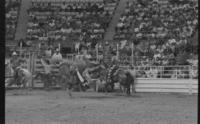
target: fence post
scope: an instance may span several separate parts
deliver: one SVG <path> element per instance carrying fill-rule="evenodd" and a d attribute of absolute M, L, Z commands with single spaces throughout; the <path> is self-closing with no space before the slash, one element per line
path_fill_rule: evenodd
<path fill-rule="evenodd" d="M 163 65 L 161 68 L 161 74 L 160 78 L 162 78 L 163 77 L 164 67 Z"/>
<path fill-rule="evenodd" d="M 20 57 L 22 57 L 22 42 L 20 42 Z"/>
<path fill-rule="evenodd" d="M 192 66 L 189 66 L 189 76 L 190 74 L 189 79 L 189 95 L 192 95 L 192 73 L 191 75 L 192 70 Z"/>
<path fill-rule="evenodd" d="M 134 55 L 133 50 L 134 45 L 132 41 L 131 48 L 132 52 L 131 57 L 132 65 L 133 67 L 133 60 L 134 62 L 133 57 L 134 56 L 133 53 Z"/>
<path fill-rule="evenodd" d="M 31 72 L 33 75 L 34 71 L 35 59 L 35 55 L 33 51 L 31 58 L 32 63 L 31 68 Z M 34 82 L 32 77 L 32 88 L 34 88 Z"/>
<path fill-rule="evenodd" d="M 99 55 L 98 51 L 98 47 L 99 47 L 97 43 L 95 47 L 96 47 L 96 60 L 97 62 L 99 60 L 98 53 Z"/>

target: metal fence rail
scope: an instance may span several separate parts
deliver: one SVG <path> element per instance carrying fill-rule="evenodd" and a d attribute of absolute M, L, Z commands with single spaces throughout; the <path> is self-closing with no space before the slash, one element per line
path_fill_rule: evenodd
<path fill-rule="evenodd" d="M 137 75 L 137 78 L 143 78 L 158 79 L 156 78 L 163 79 L 193 79 L 197 79 L 198 77 L 198 67 L 196 66 L 192 66 L 186 65 L 184 66 L 134 66 L 134 69 Z M 127 66 L 120 66 L 122 67 L 120 68 L 129 69 L 129 67 Z"/>

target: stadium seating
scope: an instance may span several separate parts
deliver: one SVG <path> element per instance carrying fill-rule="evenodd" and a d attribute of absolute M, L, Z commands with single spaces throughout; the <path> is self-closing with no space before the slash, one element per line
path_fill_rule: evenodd
<path fill-rule="evenodd" d="M 15 36 L 16 29 L 18 17 L 19 16 L 19 12 L 20 8 L 21 0 L 6 0 L 6 40 L 13 40 Z"/>
<path fill-rule="evenodd" d="M 198 20 L 198 6 L 197 1 L 189 1 L 183 0 L 176 3 L 175 1 L 168 1 L 162 2 L 154 0 L 144 0 L 146 1 L 134 0 L 136 1 L 127 2 L 127 5 L 116 27 L 116 31 L 114 39 L 119 41 L 124 40 L 130 40 L 128 41 L 135 40 L 140 42 L 140 43 L 144 42 L 144 44 L 148 44 L 147 49 L 148 47 L 148 53 L 152 53 L 147 55 L 152 60 L 155 65 L 165 65 L 174 64 L 175 55 L 176 56 L 184 51 L 184 46 L 188 45 L 189 39 L 194 35 L 197 30 Z"/>
<path fill-rule="evenodd" d="M 27 40 L 38 41 L 49 41 L 51 42 L 62 41 L 65 43 L 70 43 L 84 41 L 90 43 L 98 41 L 103 39 L 106 30 L 114 12 L 118 2 L 118 0 L 104 0 L 106 1 L 100 0 L 34 0 L 31 7 L 28 11 L 30 19 L 28 23 L 27 36 Z"/>
<path fill-rule="evenodd" d="M 114 41 L 124 41 L 122 40 L 133 41 L 137 41 L 142 48 L 137 48 L 134 52 L 137 61 L 135 65 L 172 65 L 177 64 L 177 56 L 180 56 L 180 52 L 184 54 L 186 46 L 189 46 L 189 40 L 197 32 L 198 19 L 198 5 L 196 0 L 134 0 L 127 2 L 126 8 L 120 18 L 119 22 L 116 26 L 116 31 L 114 37 Z M 57 45 L 57 41 L 68 44 L 74 44 L 77 42 L 84 42 L 81 44 L 89 46 L 103 40 L 107 29 L 120 0 L 32 0 L 31 5 L 28 11 L 29 19 L 27 26 L 27 35 L 25 41 L 30 42 L 30 46 L 35 43 L 47 41 L 51 44 Z M 6 40 L 14 40 L 21 0 L 6 0 Z M 129 56 L 122 55 L 120 58 L 123 64 L 130 64 L 131 61 L 130 54 L 130 44 L 126 44 L 129 48 L 126 52 L 129 54 Z M 109 42 L 112 47 L 112 51 L 116 52 L 116 42 L 112 44 Z M 197 56 L 192 53 L 190 56 Z M 190 58 L 190 62 L 194 60 Z M 187 53 L 191 54 L 191 51 Z"/>

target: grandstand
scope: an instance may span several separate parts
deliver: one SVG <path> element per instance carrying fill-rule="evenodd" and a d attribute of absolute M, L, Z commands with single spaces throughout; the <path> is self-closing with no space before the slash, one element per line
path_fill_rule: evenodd
<path fill-rule="evenodd" d="M 121 67 L 127 68 L 130 65 L 134 66 L 138 74 L 137 77 L 144 82 L 147 79 L 154 80 L 171 79 L 176 83 L 177 81 L 193 79 L 197 79 L 198 75 L 197 65 L 198 65 L 197 49 L 198 41 L 198 33 L 197 29 L 198 23 L 198 8 L 197 1 L 185 0 L 180 1 L 160 0 L 88 0 L 7 0 L 6 5 L 6 47 L 7 45 L 6 53 L 7 59 L 14 50 L 19 53 L 23 59 L 27 61 L 27 66 L 33 73 L 39 71 L 39 67 L 41 70 L 41 64 L 37 58 L 53 52 L 55 48 L 59 47 L 63 57 L 74 60 L 75 55 L 83 53 L 86 53 L 80 50 L 83 49 L 95 59 L 103 58 L 105 63 L 109 63 L 114 56 L 120 60 Z M 160 92 L 160 90 L 156 90 L 156 92 Z M 79 47 L 77 51 L 77 46 Z"/>
<path fill-rule="evenodd" d="M 89 0 L 81 1 L 61 1 L 32 1 L 32 5 L 28 11 L 30 19 L 28 23 L 26 39 L 29 40 L 33 43 L 44 42 L 48 42 L 48 44 L 54 45 L 60 43 L 63 45 L 68 47 L 73 45 L 78 42 L 88 43 L 90 44 L 101 41 L 103 40 L 105 33 L 117 5 L 118 1 L 107 1 L 99 0 L 93 1 Z"/>
<path fill-rule="evenodd" d="M 6 41 L 8 41 L 6 42 L 11 41 L 15 39 L 15 35 L 17 26 L 19 13 L 20 9 L 21 0 L 6 0 L 6 6 L 5 4 L 6 12 Z"/>
<path fill-rule="evenodd" d="M 134 42 L 137 46 L 141 46 L 138 51 L 144 55 L 149 57 L 144 59 L 152 60 L 155 65 L 171 65 L 178 64 L 166 58 L 175 59 L 177 55 L 178 57 L 182 52 L 186 51 L 192 53 L 188 50 L 194 48 L 192 46 L 188 46 L 191 37 L 193 37 L 197 30 L 198 20 L 198 8 L 197 1 L 186 1 L 180 2 L 170 1 L 166 2 L 148 1 L 140 1 L 134 0 L 136 1 L 127 2 L 126 8 L 121 16 L 119 21 L 115 28 L 116 34 L 115 32 L 114 40 L 120 41 L 125 40 Z M 187 47 L 187 49 L 183 47 Z"/>
<path fill-rule="evenodd" d="M 100 56 L 104 53 L 104 58 L 110 58 L 118 52 L 121 64 L 124 65 L 131 64 L 135 66 L 156 66 L 193 65 L 197 59 L 197 54 L 198 34 L 197 30 L 198 22 L 198 8 L 197 1 L 185 0 L 179 1 L 147 0 L 149 1 L 129 0 L 6 0 L 6 40 L 7 52 L 10 53 L 14 50 L 16 51 L 21 44 L 23 48 L 23 51 L 31 50 L 38 51 L 45 51 L 46 48 L 54 48 L 61 44 L 61 53 L 63 54 L 76 53 L 75 47 L 78 43 L 92 51 L 96 50 L 95 45 L 104 46 L 104 42 L 108 42 L 110 52 L 106 52 L 104 47 L 98 48 Z M 96 53 L 91 55 L 96 58 Z M 118 43 L 119 48 L 116 47 Z"/>
<path fill-rule="evenodd" d="M 183 52 L 197 56 L 197 44 L 197 38 L 198 12 L 198 8 L 197 1 L 184 0 L 178 2 L 174 1 L 152 0 L 148 1 L 128 0 L 31 0 L 6 0 L 6 46 L 14 46 L 12 49 L 17 49 L 14 47 L 19 45 L 19 40 L 23 38 L 23 46 L 30 46 L 34 49 L 38 48 L 39 44 L 46 44 L 57 47 L 59 42 L 62 47 L 63 51 L 73 53 L 75 44 L 80 43 L 88 47 L 93 47 L 98 43 L 100 44 L 105 41 L 108 41 L 111 47 L 112 51 L 116 53 L 116 42 L 120 45 L 125 41 L 128 41 L 125 46 L 129 46 L 120 51 L 120 56 L 122 56 L 122 63 L 130 63 L 130 49 L 130 43 L 133 42 L 135 48 L 134 55 L 138 61 L 133 64 L 137 65 L 141 65 L 148 62 L 154 65 L 173 65 L 180 64 L 176 61 Z"/>

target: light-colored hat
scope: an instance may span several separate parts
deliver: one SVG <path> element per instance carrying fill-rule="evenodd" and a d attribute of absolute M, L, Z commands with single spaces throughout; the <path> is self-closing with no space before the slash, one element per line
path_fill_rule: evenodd
<path fill-rule="evenodd" d="M 13 55 L 17 55 L 17 53 L 15 51 L 11 54 Z"/>

